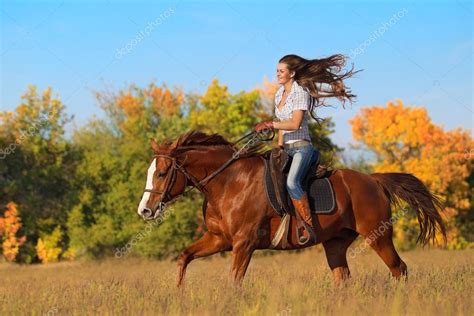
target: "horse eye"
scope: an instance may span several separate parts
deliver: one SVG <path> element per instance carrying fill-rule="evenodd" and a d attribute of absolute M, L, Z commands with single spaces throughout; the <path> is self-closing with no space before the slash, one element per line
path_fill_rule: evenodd
<path fill-rule="evenodd" d="M 165 171 L 161 171 L 160 173 L 159 171 L 158 177 L 162 177 L 166 176 L 167 172 Z"/>

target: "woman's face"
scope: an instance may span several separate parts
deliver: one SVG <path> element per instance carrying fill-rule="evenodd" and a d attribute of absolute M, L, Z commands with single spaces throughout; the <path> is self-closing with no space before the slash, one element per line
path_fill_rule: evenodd
<path fill-rule="evenodd" d="M 278 63 L 277 68 L 277 79 L 280 84 L 284 84 L 288 82 L 292 77 L 290 76 L 294 75 L 294 72 L 290 72 L 288 68 L 287 64 L 283 63 Z"/>

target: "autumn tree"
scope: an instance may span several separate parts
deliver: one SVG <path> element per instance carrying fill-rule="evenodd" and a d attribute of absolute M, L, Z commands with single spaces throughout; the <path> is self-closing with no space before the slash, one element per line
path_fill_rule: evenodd
<path fill-rule="evenodd" d="M 15 203 L 11 202 L 7 204 L 7 208 L 3 217 L 0 217 L 0 238 L 2 242 L 2 251 L 4 258 L 10 262 L 14 262 L 19 252 L 19 248 L 24 244 L 26 240 L 26 236 L 18 236 L 19 231 L 22 227 L 21 219 L 18 213 L 17 207 Z"/>
<path fill-rule="evenodd" d="M 268 77 L 264 77 L 263 83 L 255 88 L 259 93 L 261 100 L 262 112 L 265 114 L 266 118 L 270 118 L 274 116 L 275 103 L 274 98 L 275 100 L 275 95 L 278 90 L 280 86 L 277 82 L 273 81 L 269 81 Z"/>
<path fill-rule="evenodd" d="M 72 118 L 66 114 L 64 106 L 58 97 L 53 95 L 53 91 L 49 87 L 40 94 L 34 86 L 30 86 L 27 91 L 21 98 L 20 104 L 12 111 L 0 111 L 0 205 L 4 205 L 10 201 L 15 201 L 22 211 L 22 218 L 27 236 L 27 241 L 20 253 L 21 261 L 31 262 L 36 256 L 34 248 L 39 234 L 52 232 L 57 225 L 65 225 L 67 214 L 74 197 L 72 183 L 77 157 L 76 152 L 71 144 L 66 138 L 66 126 Z"/>
<path fill-rule="evenodd" d="M 470 200 L 473 193 L 473 186 L 467 180 L 472 174 L 472 157 L 466 155 L 474 146 L 473 140 L 468 131 L 460 128 L 448 131 L 432 122 L 425 108 L 417 107 L 406 107 L 400 99 L 395 102 L 388 102 L 386 107 L 375 106 L 362 109 L 360 113 L 350 121 L 354 138 L 361 146 L 374 154 L 375 158 L 372 167 L 375 172 L 403 172 L 413 174 L 422 180 L 430 189 L 444 200 L 446 206 L 444 214 L 449 226 L 448 247 L 453 248 L 465 247 L 473 239 L 467 233 L 466 227 L 469 223 L 468 217 L 473 207 Z M 416 218 L 401 218 L 399 225 L 395 225 L 397 238 L 409 247 L 414 245 L 416 233 Z"/>
<path fill-rule="evenodd" d="M 234 140 L 252 129 L 262 115 L 262 111 L 259 92 L 255 90 L 248 92 L 241 91 L 235 94 L 230 93 L 227 86 L 219 84 L 218 79 L 212 81 L 207 90 L 202 96 L 196 96 L 190 98 L 190 107 L 189 120 L 190 128 L 194 129 L 198 129 L 208 133 L 218 133 L 230 140 Z"/>
<path fill-rule="evenodd" d="M 97 93 L 97 101 L 106 114 L 104 119 L 91 120 L 88 124 L 74 133 L 73 141 L 81 150 L 81 161 L 76 176 L 78 191 L 78 203 L 73 206 L 69 214 L 67 229 L 69 240 L 69 252 L 79 256 L 103 257 L 113 255 L 147 227 L 146 223 L 137 215 L 136 210 L 144 188 L 146 173 L 152 154 L 150 147 L 150 138 L 154 138 L 159 142 L 177 137 L 189 129 L 185 108 L 185 96 L 181 90 L 168 88 L 165 84 L 159 86 L 152 84 L 144 88 L 133 86 L 118 91 Z M 189 198 L 183 198 L 187 203 L 178 203 L 173 206 L 175 211 L 163 224 L 159 229 L 155 228 L 141 242 L 133 247 L 132 254 L 156 257 L 160 258 L 177 252 L 182 248 L 169 249 L 169 245 L 186 244 L 194 238 L 197 224 L 196 217 L 201 202 L 190 202 Z M 170 237 L 166 235 L 169 230 L 174 231 Z M 175 242 L 165 244 L 171 237 Z"/>
<path fill-rule="evenodd" d="M 214 80 L 203 95 L 185 94 L 181 89 L 171 89 L 165 83 L 159 86 L 153 83 L 143 88 L 133 85 L 117 91 L 103 91 L 96 94 L 97 103 L 103 110 L 105 115 L 100 118 L 95 117 L 79 129 L 67 131 L 71 119 L 59 97 L 53 95 L 52 88 L 39 93 L 32 85 L 22 97 L 20 105 L 12 111 L 0 111 L 0 206 L 15 200 L 22 212 L 23 230 L 27 238 L 15 259 L 22 262 L 52 262 L 66 258 L 72 259 L 80 256 L 98 257 L 113 255 L 149 227 L 136 214 L 137 205 L 143 192 L 147 170 L 152 154 L 149 143 L 151 137 L 160 142 L 174 139 L 190 129 L 198 129 L 210 133 L 220 133 L 231 141 L 252 130 L 256 122 L 272 118 L 274 114 L 263 106 L 264 94 L 257 89 L 235 93 L 229 92 L 227 87 Z M 175 255 L 199 235 L 199 226 L 202 221 L 202 195 L 195 190 L 173 204 L 168 217 L 159 228 L 152 229 L 142 241 L 133 247 L 132 255 L 160 258 Z M 309 125 L 315 142 L 325 139 L 329 141 L 334 125 L 329 121 L 321 125 Z M 271 96 L 273 92 L 267 90 L 266 95 Z"/>
<path fill-rule="evenodd" d="M 58 262 L 61 254 L 62 254 L 63 250 L 61 243 L 63 236 L 60 226 L 57 226 L 51 234 L 44 235 L 38 239 L 36 247 L 36 251 L 38 257 L 42 263 L 47 263 Z"/>

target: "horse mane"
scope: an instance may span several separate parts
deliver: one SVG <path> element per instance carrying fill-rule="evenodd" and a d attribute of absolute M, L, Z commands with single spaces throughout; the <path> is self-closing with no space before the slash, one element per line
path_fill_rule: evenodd
<path fill-rule="evenodd" d="M 233 143 L 225 139 L 222 135 L 215 133 L 211 134 L 207 134 L 203 132 L 196 130 L 191 130 L 179 136 L 177 140 L 172 143 L 168 142 L 166 145 L 170 146 L 173 148 L 170 153 L 171 155 L 176 157 L 189 150 L 194 149 L 201 147 L 208 147 L 223 146 L 229 148 L 235 152 L 240 149 Z M 260 143 L 257 143 L 250 146 L 246 152 L 241 154 L 241 158 L 246 157 L 253 156 L 261 154 L 261 151 L 264 146 Z"/>
<path fill-rule="evenodd" d="M 191 130 L 179 136 L 177 140 L 172 143 L 168 142 L 167 145 L 174 147 L 171 152 L 172 156 L 178 155 L 188 150 L 193 149 L 197 147 L 222 146 L 230 147 L 232 150 L 236 150 L 235 145 L 227 140 L 221 135 L 216 133 L 212 134 L 207 134 L 203 132 L 196 130 Z"/>
<path fill-rule="evenodd" d="M 233 144 L 225 139 L 222 135 L 215 133 L 209 135 L 203 132 L 196 130 L 192 130 L 184 134 L 179 137 L 177 143 L 177 147 L 186 146 L 211 146 L 224 145 L 233 146 Z"/>

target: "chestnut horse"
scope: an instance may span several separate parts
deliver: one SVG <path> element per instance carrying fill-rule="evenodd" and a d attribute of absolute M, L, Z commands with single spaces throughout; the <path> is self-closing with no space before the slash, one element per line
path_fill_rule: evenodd
<path fill-rule="evenodd" d="M 145 190 L 137 212 L 145 219 L 153 219 L 162 215 L 166 204 L 182 195 L 186 188 L 198 188 L 205 196 L 204 219 L 208 231 L 180 254 L 178 261 L 178 286 L 182 284 L 187 265 L 194 259 L 226 251 L 232 251 L 232 276 L 238 283 L 242 281 L 254 251 L 258 249 L 268 249 L 282 219 L 271 207 L 264 191 L 264 161 L 259 152 L 238 158 L 236 146 L 217 134 L 209 135 L 196 131 L 192 131 L 180 136 L 175 142 L 159 145 L 152 139 L 151 144 L 154 154 L 148 172 Z M 392 241 L 391 206 L 402 200 L 416 213 L 420 228 L 419 242 L 423 244 L 435 239 L 436 229 L 445 237 L 445 227 L 438 211 L 441 206 L 439 201 L 418 178 L 410 174 L 398 173 L 377 173 L 370 175 L 347 169 L 333 171 L 329 177 L 336 198 L 336 210 L 329 214 L 313 215 L 318 243 L 323 245 L 329 266 L 333 272 L 337 284 L 350 275 L 345 252 L 359 234 L 369 241 L 370 245 L 386 264 L 395 278 L 407 274 L 407 266 L 399 256 Z M 289 242 L 291 249 L 301 249 L 292 233 Z M 295 221 L 291 220 L 290 233 L 295 231 Z M 303 247 L 316 245 L 309 243 Z"/>

